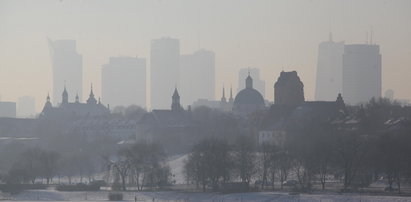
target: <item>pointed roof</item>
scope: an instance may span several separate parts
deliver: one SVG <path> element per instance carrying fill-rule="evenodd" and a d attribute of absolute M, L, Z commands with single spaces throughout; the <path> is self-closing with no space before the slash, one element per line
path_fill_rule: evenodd
<path fill-rule="evenodd" d="M 62 95 L 64 96 L 68 96 L 68 93 L 66 89 L 66 82 L 64 82 L 64 89 Z"/>
<path fill-rule="evenodd" d="M 93 88 L 92 82 L 91 84 L 91 90 L 89 95 L 90 97 L 94 97 Z"/>
<path fill-rule="evenodd" d="M 246 88 L 253 88 L 253 80 L 251 76 L 250 75 L 250 71 L 248 71 L 248 75 L 246 79 Z"/>
<path fill-rule="evenodd" d="M 172 97 L 174 98 L 175 97 L 179 97 L 179 94 L 177 88 L 176 86 Z"/>
<path fill-rule="evenodd" d="M 93 89 L 93 87 L 91 83 L 91 88 L 89 97 L 87 101 L 88 104 L 96 104 L 97 102 L 97 101 L 94 96 Z"/>

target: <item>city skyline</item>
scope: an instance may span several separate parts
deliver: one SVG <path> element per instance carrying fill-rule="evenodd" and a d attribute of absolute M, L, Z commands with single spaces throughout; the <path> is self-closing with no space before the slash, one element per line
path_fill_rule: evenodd
<path fill-rule="evenodd" d="M 166 36 L 179 39 L 181 48 L 180 54 L 191 53 L 203 48 L 216 53 L 216 82 L 215 97 L 220 97 L 222 84 L 233 85 L 233 89 L 237 89 L 237 74 L 232 74 L 242 67 L 255 66 L 261 69 L 262 80 L 266 82 L 266 95 L 268 100 L 273 100 L 272 87 L 281 70 L 289 71 L 296 70 L 304 83 L 307 100 L 314 100 L 317 59 L 317 48 L 319 43 L 326 40 L 328 33 L 332 31 L 335 41 L 344 41 L 348 44 L 364 43 L 366 39 L 366 32 L 373 30 L 375 42 L 380 45 L 383 57 L 382 64 L 382 91 L 392 88 L 395 92 L 395 98 L 411 99 L 408 89 L 409 82 L 406 78 L 410 64 L 411 42 L 409 37 L 411 28 L 405 24 L 410 17 L 408 10 L 411 6 L 409 1 L 305 1 L 263 1 L 252 4 L 242 1 L 232 1 L 222 2 L 212 1 L 191 3 L 190 1 L 157 2 L 145 1 L 125 1 L 114 5 L 109 1 L 44 1 L 40 2 L 20 1 L 0 1 L 1 24 L 4 31 L 0 33 L 0 55 L 2 59 L 0 63 L 0 93 L 3 101 L 15 101 L 23 95 L 33 96 L 36 100 L 36 111 L 40 110 L 48 92 L 52 95 L 51 66 L 50 57 L 46 38 L 56 39 L 72 39 L 77 41 L 77 52 L 83 56 L 83 97 L 87 96 L 87 87 L 93 82 L 98 95 L 101 91 L 101 65 L 105 64 L 109 57 L 122 56 L 136 56 L 150 58 L 150 40 Z M 102 15 L 94 11 L 104 11 Z M 165 14 L 161 17 L 157 16 L 161 13 Z M 22 78 L 16 80 L 18 74 Z M 367 13 L 362 12 L 367 7 Z M 345 10 L 351 10 L 349 15 Z M 55 16 L 52 20 L 49 15 Z M 117 15 L 121 11 L 122 15 Z"/>

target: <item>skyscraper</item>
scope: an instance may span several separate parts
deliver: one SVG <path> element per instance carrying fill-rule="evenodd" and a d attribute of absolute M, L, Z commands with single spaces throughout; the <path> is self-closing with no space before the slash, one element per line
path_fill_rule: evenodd
<path fill-rule="evenodd" d="M 159 38 L 151 41 L 150 69 L 151 77 L 151 92 L 151 109 L 165 109 L 170 107 L 168 100 L 176 85 L 178 85 L 179 79 L 180 52 L 179 39 L 167 38 Z"/>
<path fill-rule="evenodd" d="M 260 70 L 257 68 L 243 68 L 239 70 L 238 84 L 238 88 L 237 93 L 246 87 L 244 78 L 246 78 L 249 74 L 253 79 L 253 83 L 254 89 L 255 89 L 261 93 L 264 98 L 265 96 L 265 81 L 261 80 L 260 77 Z"/>
<path fill-rule="evenodd" d="M 180 91 L 183 96 L 181 102 L 182 104 L 187 105 L 191 105 L 195 101 L 199 99 L 203 99 L 214 100 L 215 96 L 215 56 L 214 52 L 204 50 L 200 50 L 192 54 L 184 55 L 180 56 Z"/>
<path fill-rule="evenodd" d="M 103 65 L 102 70 L 102 97 L 105 103 L 111 106 L 122 106 L 137 105 L 146 108 L 146 61 L 144 58 L 132 57 L 111 57 L 108 64 Z"/>
<path fill-rule="evenodd" d="M 49 46 L 51 57 L 52 62 L 53 88 L 53 103 L 56 104 L 60 101 L 61 91 L 64 87 L 65 83 L 68 92 L 72 94 L 78 93 L 80 101 L 82 97 L 82 81 L 83 77 L 82 68 L 82 55 L 78 54 L 76 50 L 76 40 L 59 40 L 53 41 L 49 40 Z"/>
<path fill-rule="evenodd" d="M 381 82 L 382 78 L 381 55 L 379 52 L 379 45 L 359 44 L 352 45 L 345 45 L 343 57 L 343 96 L 347 104 L 355 105 L 369 101 L 373 97 L 377 98 L 381 96 L 381 90 L 382 86 Z"/>
<path fill-rule="evenodd" d="M 337 94 L 342 92 L 342 58 L 344 51 L 344 42 L 333 42 L 331 32 L 328 41 L 320 43 L 318 51 L 318 55 L 317 72 L 316 81 L 315 100 L 320 101 L 334 101 Z"/>

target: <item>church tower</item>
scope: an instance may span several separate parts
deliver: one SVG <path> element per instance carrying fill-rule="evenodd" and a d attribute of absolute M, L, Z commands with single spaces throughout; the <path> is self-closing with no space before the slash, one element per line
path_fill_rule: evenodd
<path fill-rule="evenodd" d="M 97 104 L 97 101 L 94 96 L 93 89 L 92 85 L 91 84 L 91 89 L 88 100 L 87 99 L 87 104 Z"/>
<path fill-rule="evenodd" d="M 66 85 L 64 85 L 64 90 L 62 94 L 62 104 L 68 104 L 68 93 L 66 89 Z"/>
<path fill-rule="evenodd" d="M 246 88 L 253 88 L 253 81 L 250 75 L 250 72 L 248 72 L 248 75 L 246 79 Z"/>
<path fill-rule="evenodd" d="M 174 111 L 180 111 L 182 108 L 180 104 L 180 97 L 177 89 L 176 87 L 172 97 L 172 103 L 171 110 Z"/>
<path fill-rule="evenodd" d="M 224 86 L 223 85 L 222 94 L 221 103 L 226 103 L 225 90 Z"/>

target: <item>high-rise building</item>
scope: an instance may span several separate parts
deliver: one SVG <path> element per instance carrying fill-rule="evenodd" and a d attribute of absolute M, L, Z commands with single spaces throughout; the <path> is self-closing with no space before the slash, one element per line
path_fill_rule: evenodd
<path fill-rule="evenodd" d="M 260 77 L 260 70 L 257 68 L 243 68 L 239 70 L 238 82 L 238 86 L 237 93 L 246 87 L 244 78 L 246 78 L 249 74 L 253 79 L 253 83 L 254 89 L 255 89 L 261 93 L 264 98 L 265 96 L 265 81 L 261 80 Z"/>
<path fill-rule="evenodd" d="M 315 100 L 320 101 L 334 101 L 337 94 L 342 92 L 342 58 L 344 51 L 344 42 L 333 42 L 331 32 L 328 41 L 320 43 L 318 51 L 318 55 L 317 72 L 316 81 Z"/>
<path fill-rule="evenodd" d="M 15 118 L 16 118 L 16 103 L 14 102 L 5 102 L 1 101 L 0 104 L 0 117 Z"/>
<path fill-rule="evenodd" d="M 59 40 L 53 41 L 49 40 L 49 47 L 51 55 L 52 64 L 53 86 L 53 94 L 52 96 L 54 105 L 59 101 L 60 101 L 61 91 L 64 87 L 65 83 L 68 92 L 72 94 L 78 94 L 81 101 L 82 95 L 83 82 L 82 63 L 82 55 L 78 54 L 76 50 L 76 40 Z"/>
<path fill-rule="evenodd" d="M 170 92 L 173 92 L 174 88 L 178 85 L 179 79 L 180 53 L 179 40 L 171 38 L 159 38 L 151 41 L 150 69 L 151 79 L 150 94 L 151 92 L 151 109 L 165 109 L 170 107 L 168 100 L 171 95 Z"/>
<path fill-rule="evenodd" d="M 122 106 L 137 105 L 146 108 L 146 61 L 144 58 L 132 57 L 111 57 L 108 64 L 103 65 L 102 70 L 102 97 L 105 103 L 111 106 Z"/>
<path fill-rule="evenodd" d="M 18 117 L 23 117 L 25 118 L 30 117 L 34 117 L 36 113 L 35 112 L 35 98 L 30 96 L 24 96 L 19 98 L 18 97 L 17 109 L 17 113 Z"/>
<path fill-rule="evenodd" d="M 184 105 L 191 105 L 195 100 L 202 99 L 215 100 L 215 55 L 212 51 L 200 50 L 192 54 L 184 55 L 180 56 L 180 91 L 183 96 L 181 102 Z"/>
<path fill-rule="evenodd" d="M 355 105 L 369 101 L 372 97 L 381 98 L 382 83 L 381 85 L 382 75 L 381 56 L 378 45 L 362 44 L 355 44 L 353 45 L 345 45 L 343 57 L 343 88 L 342 90 L 344 98 L 347 104 Z"/>

